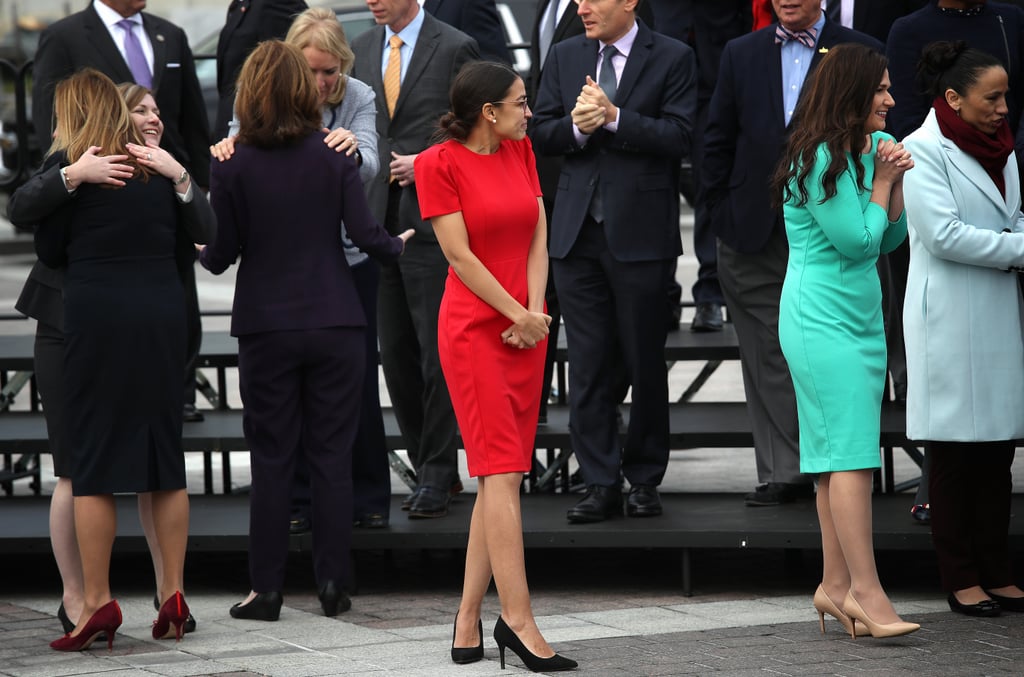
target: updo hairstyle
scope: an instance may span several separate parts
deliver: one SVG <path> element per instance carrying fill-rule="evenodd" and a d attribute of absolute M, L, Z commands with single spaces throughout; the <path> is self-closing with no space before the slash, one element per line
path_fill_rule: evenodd
<path fill-rule="evenodd" d="M 961 96 L 965 96 L 968 90 L 976 83 L 983 72 L 993 67 L 1004 68 L 1002 62 L 991 54 L 969 47 L 967 41 L 940 41 L 931 43 L 922 50 L 922 56 L 917 67 L 917 79 L 920 90 L 934 97 L 943 95 L 950 88 Z"/>
<path fill-rule="evenodd" d="M 450 111 L 439 120 L 439 129 L 435 136 L 435 141 L 444 141 L 450 139 L 465 141 L 481 115 L 482 107 L 489 102 L 499 105 L 519 76 L 512 68 L 502 63 L 487 61 L 477 61 L 466 64 L 457 75 L 450 89 Z"/>

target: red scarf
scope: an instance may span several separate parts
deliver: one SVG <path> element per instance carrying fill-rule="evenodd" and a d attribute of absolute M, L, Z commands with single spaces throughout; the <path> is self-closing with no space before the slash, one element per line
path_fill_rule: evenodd
<path fill-rule="evenodd" d="M 941 132 L 947 138 L 954 142 L 957 147 L 978 161 L 1005 198 L 1005 184 L 1003 172 L 1007 159 L 1014 149 L 1014 138 L 1005 117 L 994 135 L 987 134 L 964 122 L 948 104 L 942 95 L 934 100 L 933 105 Z"/>

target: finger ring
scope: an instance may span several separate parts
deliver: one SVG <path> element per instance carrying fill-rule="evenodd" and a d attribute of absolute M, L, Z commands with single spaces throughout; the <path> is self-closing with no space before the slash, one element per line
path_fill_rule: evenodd
<path fill-rule="evenodd" d="M 146 159 L 151 161 L 152 159 L 152 155 L 151 153 L 147 153 L 146 155 Z"/>

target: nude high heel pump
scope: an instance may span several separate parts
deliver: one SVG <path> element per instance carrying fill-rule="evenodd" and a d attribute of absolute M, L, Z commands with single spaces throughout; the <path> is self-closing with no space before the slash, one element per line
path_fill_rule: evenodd
<path fill-rule="evenodd" d="M 832 616 L 843 625 L 847 633 L 855 634 L 855 636 L 865 636 L 870 635 L 870 631 L 862 624 L 855 621 L 842 611 L 825 592 L 822 586 L 819 585 L 813 597 L 813 605 L 819 616 L 819 622 L 821 633 L 825 635 L 825 629 L 824 616 L 826 613 Z"/>
<path fill-rule="evenodd" d="M 852 593 L 848 592 L 843 605 L 844 611 L 849 617 L 862 623 L 866 626 L 872 637 L 877 638 L 895 637 L 912 633 L 920 628 L 920 624 L 902 621 L 886 624 L 877 623 L 870 619 Z M 851 637 L 856 638 L 855 634 L 851 632 Z"/>

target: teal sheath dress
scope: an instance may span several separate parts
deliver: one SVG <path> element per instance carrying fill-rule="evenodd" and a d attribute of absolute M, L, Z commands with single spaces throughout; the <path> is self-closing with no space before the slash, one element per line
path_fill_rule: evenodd
<path fill-rule="evenodd" d="M 848 156 L 848 170 L 837 178 L 837 194 L 821 204 L 824 192 L 820 181 L 830 160 L 825 145 L 819 146 L 814 167 L 805 181 L 809 198 L 802 206 L 792 197 L 783 207 L 790 252 L 780 303 L 779 337 L 795 388 L 799 421 L 800 469 L 804 474 L 875 468 L 880 466 L 880 407 L 886 379 L 886 352 L 881 303 L 881 290 L 876 264 L 880 253 L 888 253 L 902 242 L 907 232 L 905 213 L 895 222 L 889 222 L 884 208 L 870 201 L 875 151 L 879 141 L 890 136 L 879 131 L 872 135 L 871 151 L 861 156 L 864 172 L 864 184 L 858 187 L 852 157 Z"/>

